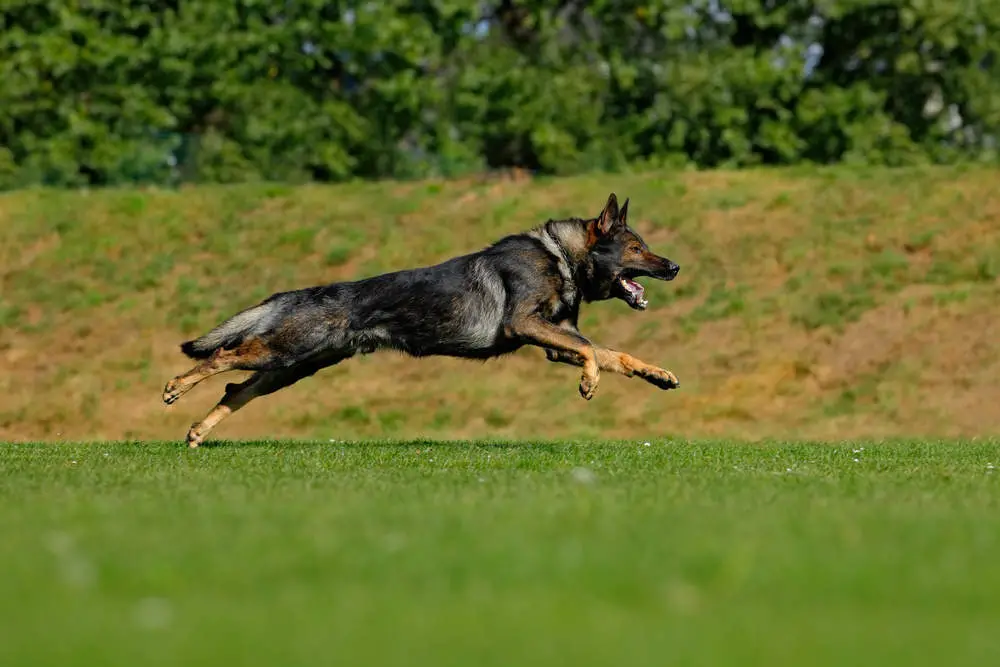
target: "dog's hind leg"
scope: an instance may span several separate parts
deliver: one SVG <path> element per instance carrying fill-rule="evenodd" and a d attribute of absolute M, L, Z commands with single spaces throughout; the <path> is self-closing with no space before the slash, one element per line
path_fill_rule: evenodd
<path fill-rule="evenodd" d="M 222 400 L 208 413 L 203 420 L 192 425 L 186 437 L 189 447 L 198 447 L 203 441 L 206 435 L 225 418 L 243 407 L 253 399 L 273 393 L 298 381 L 314 374 L 319 370 L 329 364 L 303 364 L 279 370 L 258 371 L 245 381 L 238 384 L 231 383 L 227 385 Z"/>
<path fill-rule="evenodd" d="M 169 405 L 174 403 L 182 396 L 202 381 L 216 374 L 232 370 L 256 370 L 273 357 L 266 345 L 259 339 L 254 338 L 247 341 L 232 350 L 218 349 L 210 357 L 198 364 L 189 371 L 170 380 L 164 388 L 163 401 Z"/>

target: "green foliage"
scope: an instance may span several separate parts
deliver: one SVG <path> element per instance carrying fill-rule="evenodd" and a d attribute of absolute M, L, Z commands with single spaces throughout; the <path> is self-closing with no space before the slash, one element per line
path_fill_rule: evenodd
<path fill-rule="evenodd" d="M 843 161 L 898 165 L 966 158 L 995 160 L 1000 117 L 1000 0 L 963 5 L 909 0 L 811 2 L 791 0 L 720 3 L 685 0 L 569 2 L 562 0 L 432 0 L 367 3 L 303 0 L 294 3 L 67 0 L 42 3 L 12 0 L 0 12 L 0 189 L 39 183 L 63 186 L 145 183 L 332 180 L 443 175 L 507 167 L 565 173 L 643 164 L 745 165 Z"/>

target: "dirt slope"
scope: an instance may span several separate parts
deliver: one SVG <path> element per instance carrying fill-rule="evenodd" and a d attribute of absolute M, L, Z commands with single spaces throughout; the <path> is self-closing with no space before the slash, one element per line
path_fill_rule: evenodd
<path fill-rule="evenodd" d="M 575 369 L 546 363 L 537 349 L 483 364 L 445 359 L 413 360 L 387 353 L 350 361 L 247 408 L 218 429 L 217 437 L 651 437 L 711 435 L 839 439 L 857 436 L 971 436 L 1000 433 L 1000 173 L 987 170 L 925 169 L 653 173 L 546 180 L 510 179 L 290 188 L 270 185 L 192 188 L 180 191 L 24 192 L 0 195 L 0 439 L 177 438 L 217 400 L 228 377 L 207 383 L 170 409 L 159 403 L 163 381 L 188 367 L 176 344 L 272 292 L 440 260 L 553 217 L 596 214 L 610 190 L 630 199 L 633 223 L 654 247 L 683 265 L 674 284 L 646 283 L 652 309 L 638 314 L 617 301 L 587 307 L 582 325 L 596 340 L 671 369 L 683 380 L 681 391 L 662 393 L 643 383 L 604 374 L 596 398 L 588 404 L 577 396 Z"/>

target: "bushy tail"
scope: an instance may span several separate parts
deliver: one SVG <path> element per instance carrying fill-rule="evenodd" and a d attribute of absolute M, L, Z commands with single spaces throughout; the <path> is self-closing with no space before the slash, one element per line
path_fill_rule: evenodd
<path fill-rule="evenodd" d="M 276 304 L 272 302 L 266 302 L 241 312 L 227 320 L 213 330 L 197 339 L 185 342 L 180 347 L 182 352 L 189 357 L 195 359 L 205 359 L 212 355 L 217 349 L 234 347 L 252 335 L 260 334 L 270 325 L 275 312 Z"/>

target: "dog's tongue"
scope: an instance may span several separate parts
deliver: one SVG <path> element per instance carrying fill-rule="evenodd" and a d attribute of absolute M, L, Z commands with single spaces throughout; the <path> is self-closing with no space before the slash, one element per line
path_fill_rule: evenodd
<path fill-rule="evenodd" d="M 642 299 L 644 295 L 644 288 L 636 282 L 625 278 L 623 281 L 624 285 L 629 292 L 637 301 Z"/>

